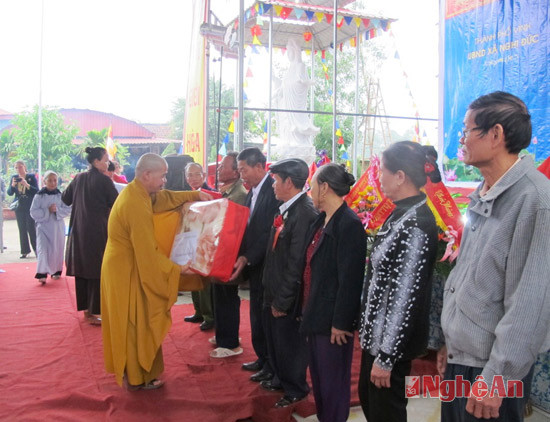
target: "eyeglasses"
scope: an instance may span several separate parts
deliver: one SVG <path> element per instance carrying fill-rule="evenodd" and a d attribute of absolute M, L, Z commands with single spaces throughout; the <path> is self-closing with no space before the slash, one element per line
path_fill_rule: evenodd
<path fill-rule="evenodd" d="M 463 127 L 462 130 L 462 137 L 460 138 L 468 138 L 469 133 L 474 130 L 480 130 L 484 129 L 480 127 L 476 127 L 469 129 L 467 129 Z"/>

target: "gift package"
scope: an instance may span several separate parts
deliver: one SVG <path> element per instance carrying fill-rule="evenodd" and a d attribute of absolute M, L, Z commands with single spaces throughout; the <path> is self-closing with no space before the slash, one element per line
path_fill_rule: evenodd
<path fill-rule="evenodd" d="M 223 282 L 227 282 L 231 276 L 247 223 L 250 209 L 223 198 L 219 200 L 195 202 L 183 209 L 181 227 L 175 236 L 170 257 L 176 263 L 182 265 L 189 263 L 192 271 L 203 276 L 214 277 Z"/>

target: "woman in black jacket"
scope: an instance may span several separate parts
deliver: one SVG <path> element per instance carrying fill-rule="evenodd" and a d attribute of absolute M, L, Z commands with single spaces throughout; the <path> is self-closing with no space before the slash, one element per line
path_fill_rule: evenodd
<path fill-rule="evenodd" d="M 321 213 L 311 226 L 308 239 L 306 254 L 306 265 L 303 278 L 303 315 L 301 329 L 308 337 L 311 378 L 319 421 L 341 422 L 346 421 L 349 415 L 351 374 L 354 334 L 359 307 L 364 274 L 366 249 L 366 233 L 357 215 L 348 207 L 343 198 L 349 191 L 355 180 L 342 166 L 332 163 L 319 167 L 311 182 L 311 196 L 315 206 Z"/>
<path fill-rule="evenodd" d="M 10 183 L 7 192 L 8 195 L 15 195 L 14 201 L 19 201 L 15 210 L 16 218 L 19 232 L 21 253 L 20 259 L 24 259 L 31 251 L 31 247 L 36 252 L 36 230 L 35 223 L 30 214 L 30 209 L 34 196 L 38 191 L 38 185 L 37 180 L 34 174 L 27 173 L 26 166 L 22 160 L 18 160 L 15 164 L 16 175 L 11 176 Z"/>
<path fill-rule="evenodd" d="M 431 277 L 437 250 L 437 229 L 434 217 L 426 202 L 426 197 L 419 189 L 426 184 L 428 175 L 434 182 L 441 180 L 433 154 L 433 147 L 424 147 L 417 143 L 405 141 L 393 144 L 383 152 L 380 170 L 381 188 L 385 195 L 394 202 L 395 208 L 377 233 L 369 260 L 362 298 L 359 334 L 362 351 L 362 358 L 359 385 L 359 396 L 366 419 L 370 422 L 407 421 L 405 387 L 405 377 L 410 374 L 412 360 L 423 353 L 427 345 L 429 325 L 429 314 L 431 291 Z"/>

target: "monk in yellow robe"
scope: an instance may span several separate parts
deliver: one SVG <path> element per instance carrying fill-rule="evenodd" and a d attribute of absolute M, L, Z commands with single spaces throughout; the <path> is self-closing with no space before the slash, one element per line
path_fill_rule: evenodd
<path fill-rule="evenodd" d="M 108 238 L 101 271 L 101 292 L 102 328 L 105 366 L 107 371 L 115 374 L 118 385 L 124 384 L 129 389 L 153 389 L 162 386 L 163 382 L 157 378 L 164 368 L 161 345 L 171 326 L 171 307 L 176 302 L 180 275 L 189 272 L 188 267 L 177 265 L 159 251 L 154 235 L 153 213 L 176 209 L 187 201 L 210 200 L 210 196 L 202 192 L 178 192 L 162 190 L 168 166 L 163 158 L 155 154 L 144 154 L 136 165 L 136 177 L 120 194 L 111 211 L 108 224 Z"/>

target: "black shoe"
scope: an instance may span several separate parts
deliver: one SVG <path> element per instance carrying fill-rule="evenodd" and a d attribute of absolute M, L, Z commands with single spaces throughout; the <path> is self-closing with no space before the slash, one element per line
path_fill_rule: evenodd
<path fill-rule="evenodd" d="M 299 401 L 303 400 L 306 397 L 304 396 L 301 397 L 295 396 L 284 395 L 275 405 L 274 407 L 277 408 L 282 408 L 287 407 Z"/>
<path fill-rule="evenodd" d="M 184 321 L 187 322 L 194 323 L 198 323 L 203 322 L 203 317 L 195 314 L 195 315 L 188 316 L 184 317 Z"/>
<path fill-rule="evenodd" d="M 280 391 L 283 389 L 281 385 L 273 384 L 273 381 L 271 380 L 265 380 L 260 382 L 260 386 L 264 389 L 268 391 L 272 391 L 272 392 L 276 391 Z"/>
<path fill-rule="evenodd" d="M 22 254 L 20 257 L 20 259 L 24 259 L 28 257 L 26 256 L 29 254 Z"/>
<path fill-rule="evenodd" d="M 262 369 L 262 370 L 254 374 L 250 377 L 250 380 L 254 382 L 259 382 L 263 381 L 270 380 L 273 378 L 273 374 L 270 372 L 264 369 Z"/>
<path fill-rule="evenodd" d="M 245 363 L 242 365 L 242 369 L 245 370 L 253 372 L 257 372 L 261 370 L 262 369 L 262 365 L 257 361 L 255 361 L 253 362 Z"/>
<path fill-rule="evenodd" d="M 214 323 L 213 321 L 205 321 L 201 323 L 200 328 L 201 331 L 207 331 L 213 329 L 215 324 Z"/>

